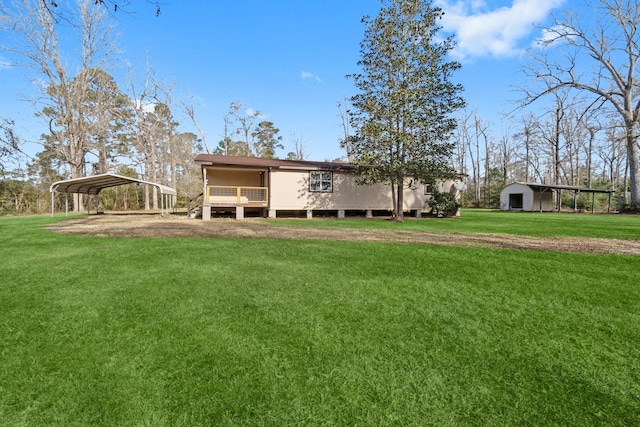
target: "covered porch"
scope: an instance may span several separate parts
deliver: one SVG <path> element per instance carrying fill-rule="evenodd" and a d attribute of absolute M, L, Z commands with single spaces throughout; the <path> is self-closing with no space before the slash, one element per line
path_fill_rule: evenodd
<path fill-rule="evenodd" d="M 203 170 L 205 187 L 203 192 L 202 215 L 203 219 L 210 219 L 213 213 L 220 211 L 233 211 L 238 219 L 244 218 L 245 210 L 257 210 L 263 215 L 269 205 L 269 172 L 267 168 L 238 168 L 219 166 L 205 166 Z"/>

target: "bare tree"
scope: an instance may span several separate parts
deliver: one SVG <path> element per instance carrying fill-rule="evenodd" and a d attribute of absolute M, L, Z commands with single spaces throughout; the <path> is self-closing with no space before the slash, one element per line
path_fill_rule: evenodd
<path fill-rule="evenodd" d="M 455 144 L 455 155 L 453 159 L 453 166 L 459 173 L 468 174 L 467 152 L 470 146 L 470 135 L 471 135 L 469 122 L 472 114 L 465 112 L 457 118 L 457 125 L 453 135 L 453 139 Z"/>
<path fill-rule="evenodd" d="M 261 112 L 249 108 L 245 108 L 241 101 L 233 101 L 230 104 L 228 113 L 223 117 L 224 123 L 224 133 L 223 138 L 219 143 L 214 153 L 222 155 L 249 156 L 254 156 L 258 155 L 251 149 L 254 147 L 254 134 L 255 129 L 254 124 L 260 117 L 264 117 Z M 231 135 L 236 135 L 240 139 L 233 139 Z M 234 124 L 238 127 L 233 128 Z"/>
<path fill-rule="evenodd" d="M 206 135 L 202 128 L 200 127 L 198 122 L 196 119 L 195 111 L 193 103 L 193 96 L 190 96 L 189 104 L 182 103 L 184 109 L 187 114 L 198 131 L 201 137 L 201 139 L 207 154 L 210 154 L 211 152 L 208 145 Z"/>
<path fill-rule="evenodd" d="M 346 152 L 347 159 L 348 163 L 353 161 L 353 149 L 351 145 L 352 143 L 352 130 L 351 125 L 349 119 L 349 114 L 348 110 L 345 106 L 341 100 L 337 102 L 338 113 L 341 120 L 341 125 L 343 132 L 343 136 L 341 144 L 344 148 Z M 348 98 L 345 102 L 349 102 Z"/>
<path fill-rule="evenodd" d="M 0 177 L 4 177 L 7 164 L 16 160 L 21 153 L 20 146 L 20 141 L 13 131 L 14 121 L 3 118 L 0 122 Z"/>
<path fill-rule="evenodd" d="M 475 192 L 474 193 L 474 207 L 480 207 L 481 199 L 481 192 L 482 186 L 480 181 L 482 176 L 481 167 L 481 148 L 480 137 L 484 134 L 486 144 L 486 133 L 488 126 L 483 121 L 476 111 L 473 113 L 474 121 L 473 125 L 474 129 L 473 137 L 469 139 L 469 144 L 473 141 L 474 145 L 469 147 L 469 151 L 471 159 L 473 172 L 473 179 Z"/>
<path fill-rule="evenodd" d="M 258 118 L 262 116 L 260 111 L 244 108 L 243 102 L 235 101 L 230 104 L 230 110 L 229 114 L 235 119 L 239 126 L 235 131 L 236 134 L 240 136 L 239 145 L 239 155 L 246 156 L 250 156 L 254 155 L 251 148 L 253 145 L 253 139 L 252 132 L 254 128 L 254 124 Z"/>
<path fill-rule="evenodd" d="M 535 131 L 538 127 L 537 122 L 537 118 L 531 113 L 528 114 L 520 120 L 521 130 L 513 136 L 520 144 L 521 149 L 517 151 L 519 152 L 521 166 L 519 170 L 515 172 L 516 178 L 518 180 L 522 180 L 525 182 L 530 182 L 534 176 L 540 178 L 539 171 L 536 159 L 535 152 L 533 148 L 535 144 Z"/>
<path fill-rule="evenodd" d="M 139 83 L 135 82 L 132 75 L 129 80 L 129 88 L 131 96 L 131 108 L 133 112 L 129 125 L 132 127 L 133 143 L 140 164 L 142 165 L 144 178 L 154 182 L 157 180 L 157 147 L 155 137 L 155 125 L 150 115 L 155 109 L 156 97 L 155 74 L 148 64 L 143 81 Z M 145 210 L 151 209 L 151 202 L 148 185 L 146 186 L 144 196 L 144 206 Z M 153 193 L 153 208 L 157 210 L 157 194 L 155 190 Z"/>
<path fill-rule="evenodd" d="M 638 83 L 637 66 L 640 59 L 640 47 L 638 31 L 640 24 L 640 7 L 635 0 L 599 0 L 597 5 L 588 5 L 589 9 L 584 14 L 595 13 L 594 19 L 579 20 L 581 15 L 568 11 L 563 18 L 554 20 L 553 25 L 545 28 L 545 37 L 541 44 L 543 48 L 536 57 L 536 63 L 527 70 L 530 74 L 544 82 L 545 86 L 540 90 L 527 90 L 525 103 L 531 103 L 548 94 L 568 89 L 580 92 L 602 100 L 620 116 L 624 124 L 625 134 L 625 143 L 629 165 L 631 195 L 629 203 L 637 208 L 640 203 L 640 170 L 637 141 L 638 137 L 637 129 L 640 122 L 640 87 Z"/>
<path fill-rule="evenodd" d="M 621 185 L 625 189 L 627 180 L 626 171 L 627 162 L 625 154 L 624 141 L 624 131 L 621 131 L 620 127 L 614 125 L 605 129 L 606 140 L 604 145 L 596 149 L 596 153 L 602 160 L 604 164 L 603 173 L 606 177 L 611 182 L 612 188 L 616 188 Z"/>
<path fill-rule="evenodd" d="M 131 4 L 131 0 L 93 0 L 92 3 L 97 7 L 101 7 L 108 12 L 118 13 L 120 12 L 129 14 L 133 13 L 130 8 Z M 50 13 L 52 17 L 59 21 L 63 21 L 66 20 L 71 12 L 63 7 L 60 1 L 52 0 L 41 0 L 45 9 Z M 160 16 L 162 12 L 161 7 L 161 2 L 157 0 L 145 0 L 145 2 L 155 8 L 154 9 L 156 18 Z"/>
<path fill-rule="evenodd" d="M 304 160 L 305 158 L 304 145 L 304 141 L 302 136 L 298 136 L 294 131 L 291 135 L 292 142 L 294 146 L 294 150 L 287 154 L 287 160 Z"/>
<path fill-rule="evenodd" d="M 93 7 L 93 0 L 79 0 L 77 4 L 77 12 L 66 16 L 65 25 L 61 26 L 50 12 L 49 3 L 42 0 L 24 0 L 7 6 L 0 5 L 0 19 L 4 30 L 8 30 L 14 37 L 10 48 L 4 47 L 10 52 L 26 59 L 28 65 L 34 68 L 43 82 L 42 89 L 42 97 L 38 101 L 43 107 L 43 117 L 48 118 L 51 135 L 47 140 L 69 166 L 72 178 L 77 178 L 85 175 L 85 155 L 90 150 L 89 122 L 85 119 L 95 113 L 89 110 L 91 104 L 84 102 L 89 96 L 94 74 L 90 70 L 103 70 L 107 68 L 107 58 L 111 59 L 115 51 L 113 41 L 112 26 L 108 23 L 103 9 Z M 60 33 L 70 28 L 77 31 L 79 57 L 65 58 L 62 52 L 71 52 L 75 49 L 62 49 Z M 75 194 L 74 199 L 74 210 L 82 210 L 82 198 Z M 73 69 L 70 63 L 75 64 Z"/>

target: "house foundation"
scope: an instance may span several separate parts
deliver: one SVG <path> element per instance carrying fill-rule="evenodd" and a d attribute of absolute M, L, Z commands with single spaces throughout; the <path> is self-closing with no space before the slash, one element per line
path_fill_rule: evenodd
<path fill-rule="evenodd" d="M 236 219 L 244 219 L 244 213 L 245 211 L 244 206 L 236 206 L 235 211 L 235 215 Z"/>
<path fill-rule="evenodd" d="M 204 205 L 202 208 L 202 219 L 205 220 L 210 220 L 211 218 L 211 206 Z"/>

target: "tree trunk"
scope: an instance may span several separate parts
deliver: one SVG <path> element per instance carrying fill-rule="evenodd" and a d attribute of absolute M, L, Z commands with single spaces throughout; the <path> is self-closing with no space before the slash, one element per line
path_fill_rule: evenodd
<path fill-rule="evenodd" d="M 629 169 L 630 197 L 629 203 L 633 209 L 640 207 L 640 194 L 638 191 L 638 186 L 640 182 L 639 156 L 638 151 L 637 140 L 634 133 L 635 122 L 626 122 L 626 146 Z"/>
<path fill-rule="evenodd" d="M 404 222 L 403 202 L 404 204 L 403 197 L 403 182 L 402 178 L 398 184 L 397 182 L 396 191 L 397 195 L 396 210 L 397 211 L 394 220 L 398 222 Z"/>

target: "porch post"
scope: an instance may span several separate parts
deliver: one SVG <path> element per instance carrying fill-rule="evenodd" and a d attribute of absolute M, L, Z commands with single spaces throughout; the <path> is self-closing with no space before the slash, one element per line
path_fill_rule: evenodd
<path fill-rule="evenodd" d="M 211 220 L 211 206 L 203 204 L 202 209 L 202 220 Z"/>
<path fill-rule="evenodd" d="M 236 206 L 236 219 L 244 219 L 244 206 Z"/>

